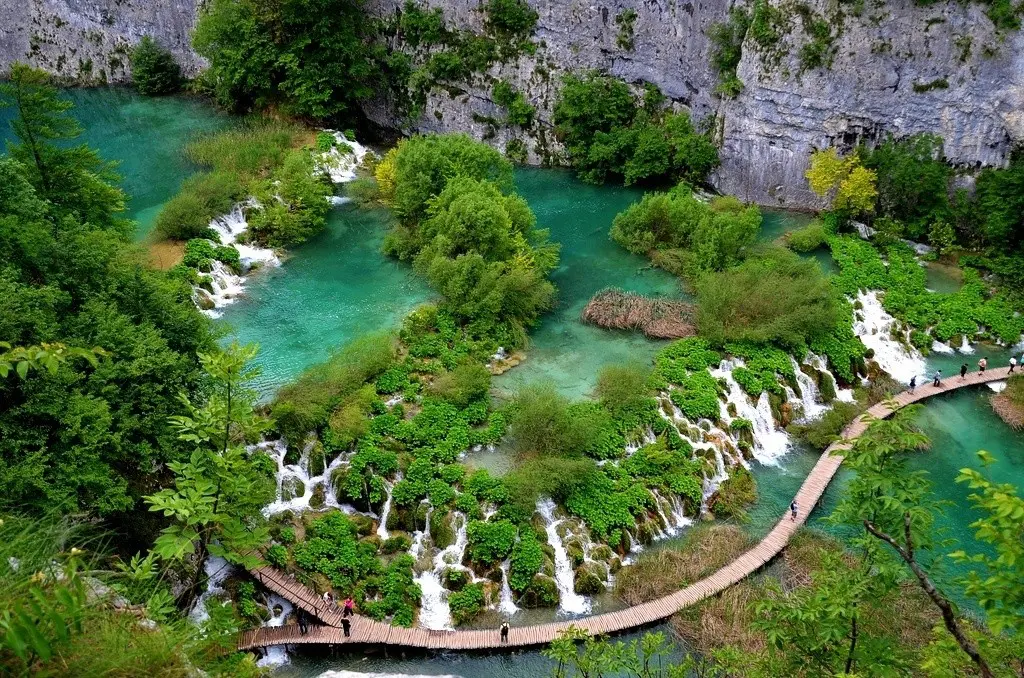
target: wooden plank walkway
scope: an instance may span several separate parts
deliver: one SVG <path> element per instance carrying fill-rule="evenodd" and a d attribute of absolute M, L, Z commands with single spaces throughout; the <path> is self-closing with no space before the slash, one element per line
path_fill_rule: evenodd
<path fill-rule="evenodd" d="M 885 418 L 905 406 L 945 392 L 1006 379 L 1009 367 L 969 373 L 964 381 L 958 376 L 947 377 L 938 388 L 929 382 L 912 392 L 904 391 L 887 402 L 874 405 L 844 429 L 843 440 L 833 444 L 822 454 L 795 496 L 801 511 L 794 522 L 786 514 L 759 543 L 730 563 L 707 577 L 667 596 L 621 610 L 573 620 L 510 628 L 508 643 L 501 643 L 498 630 L 469 630 L 447 631 L 395 627 L 357 615 L 352 621 L 350 637 L 344 637 L 340 624 L 340 614 L 336 608 L 326 609 L 325 604 L 315 593 L 271 567 L 261 567 L 253 573 L 267 587 L 320 619 L 325 626 L 311 626 L 303 636 L 296 625 L 253 629 L 241 634 L 237 649 L 244 650 L 273 645 L 334 644 L 371 644 L 439 650 L 466 650 L 511 649 L 550 643 L 571 625 L 591 635 L 609 634 L 657 623 L 684 608 L 717 594 L 755 572 L 781 552 L 818 502 L 843 461 L 842 451 L 850 447 L 850 441 L 862 435 L 871 420 Z"/>

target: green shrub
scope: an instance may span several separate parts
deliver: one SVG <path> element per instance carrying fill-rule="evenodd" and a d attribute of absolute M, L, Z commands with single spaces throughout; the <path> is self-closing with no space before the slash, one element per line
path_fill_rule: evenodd
<path fill-rule="evenodd" d="M 558 137 L 564 142 L 572 165 L 584 181 L 600 184 L 610 176 L 621 176 L 626 184 L 663 179 L 667 177 L 684 178 L 696 182 L 702 181 L 718 163 L 718 154 L 708 135 L 697 132 L 686 112 L 668 112 L 663 109 L 663 96 L 655 89 L 649 89 L 642 106 L 625 83 L 595 71 L 582 76 L 567 74 L 554 109 L 554 120 Z"/>
<path fill-rule="evenodd" d="M 630 51 L 634 48 L 634 25 L 638 16 L 636 11 L 630 7 L 616 14 L 614 21 L 618 28 L 618 32 L 616 38 L 616 44 L 621 50 Z"/>
<path fill-rule="evenodd" d="M 697 323 L 700 334 L 715 343 L 743 342 L 756 343 L 772 343 L 795 350 L 832 331 L 843 319 L 842 309 L 828 280 L 815 261 L 807 260 L 780 248 L 773 248 L 726 271 L 706 274 L 696 284 L 698 304 Z"/>
<path fill-rule="evenodd" d="M 667 193 L 649 193 L 615 217 L 611 231 L 611 238 L 631 252 L 647 254 L 654 250 L 675 252 L 675 257 L 654 261 L 674 273 L 693 276 L 704 270 L 719 270 L 739 260 L 745 249 L 755 241 L 760 228 L 761 214 L 756 206 L 745 207 L 737 199 L 730 197 L 715 198 L 709 205 L 695 198 L 688 184 L 680 184 Z"/>
<path fill-rule="evenodd" d="M 131 52 L 130 59 L 133 83 L 140 93 L 147 95 L 162 95 L 174 93 L 180 88 L 182 79 L 181 70 L 170 51 L 160 46 L 149 36 L 144 36 Z"/>
<path fill-rule="evenodd" d="M 244 190 L 242 185 L 234 175 L 223 172 L 197 174 L 185 180 L 178 194 L 165 204 L 156 219 L 155 230 L 163 238 L 179 240 L 187 240 L 206 236 L 210 223 L 214 218 L 227 214 L 236 202 L 242 198 Z"/>
<path fill-rule="evenodd" d="M 307 540 L 294 546 L 294 557 L 297 565 L 307 571 L 325 575 L 335 588 L 348 592 L 353 590 L 359 581 L 378 570 L 379 566 L 375 556 L 377 548 L 371 544 L 359 541 L 355 525 L 343 513 L 335 512 L 313 522 L 307 534 Z"/>
<path fill-rule="evenodd" d="M 287 565 L 288 553 L 286 547 L 279 544 L 275 544 L 269 547 L 265 555 L 267 562 L 273 566 L 280 569 L 284 569 Z"/>
<path fill-rule="evenodd" d="M 527 127 L 532 123 L 536 108 L 528 102 L 522 92 L 515 91 L 507 81 L 502 80 L 495 83 L 493 90 L 493 99 L 496 104 L 507 109 L 506 124 Z"/>
<path fill-rule="evenodd" d="M 523 40 L 529 37 L 533 32 L 539 15 L 523 0 L 487 0 L 484 6 L 487 26 L 490 31 L 499 36 Z"/>
<path fill-rule="evenodd" d="M 491 376 L 487 368 L 478 363 L 465 363 L 452 370 L 437 376 L 428 388 L 428 392 L 433 396 L 449 402 L 461 409 L 465 408 L 473 401 L 485 399 L 489 393 Z"/>
<path fill-rule="evenodd" d="M 833 443 L 841 439 L 843 430 L 859 413 L 861 409 L 858 404 L 839 401 L 834 401 L 831 408 L 824 413 L 818 420 L 805 424 L 793 424 L 788 428 L 794 433 L 800 436 L 816 449 L 823 450 Z"/>
<path fill-rule="evenodd" d="M 336 146 L 337 142 L 333 134 L 325 131 L 322 131 L 317 133 L 315 141 L 315 147 L 318 152 L 327 152 Z"/>
<path fill-rule="evenodd" d="M 322 230 L 326 225 L 326 218 L 330 208 L 329 197 L 332 193 L 332 188 L 316 171 L 314 162 L 309 151 L 300 149 L 287 153 L 280 168 L 273 173 L 272 178 L 264 182 L 256 189 L 255 194 L 260 206 L 249 212 L 248 218 L 251 237 L 262 244 L 279 247 L 301 243 Z"/>
<path fill-rule="evenodd" d="M 822 221 L 815 220 L 805 226 L 791 231 L 785 235 L 785 245 L 790 249 L 796 252 L 803 253 L 811 252 L 823 246 L 827 243 L 828 234 Z"/>
<path fill-rule="evenodd" d="M 470 560 L 481 565 L 496 565 L 507 558 L 511 553 L 515 543 L 516 529 L 512 523 L 506 520 L 488 522 L 476 520 L 470 522 L 467 528 L 468 542 L 467 553 Z"/>
<path fill-rule="evenodd" d="M 909 238 L 920 238 L 926 234 L 929 223 L 949 218 L 949 182 L 953 171 L 944 157 L 942 138 L 929 134 L 918 134 L 905 139 L 897 140 L 891 137 L 871 151 L 861 150 L 864 166 L 875 171 L 877 176 L 876 186 L 878 191 L 877 208 L 879 214 L 896 220 L 906 225 Z"/>
<path fill-rule="evenodd" d="M 544 554 L 533 530 L 520 530 L 520 540 L 514 546 L 510 557 L 509 580 L 509 585 L 512 590 L 518 593 L 525 591 L 541 568 L 544 562 Z"/>
<path fill-rule="evenodd" d="M 734 466 L 730 471 L 730 475 L 719 487 L 709 501 L 708 507 L 717 518 L 736 518 L 741 520 L 746 518 L 746 508 L 757 501 L 757 488 L 752 472 L 741 466 Z"/>
<path fill-rule="evenodd" d="M 269 118 L 254 118 L 248 120 L 241 126 L 203 136 L 186 146 L 186 155 L 196 163 L 214 168 L 218 172 L 232 173 L 240 181 L 267 177 L 269 173 L 284 163 L 285 158 L 296 143 L 303 131 L 298 125 Z"/>
<path fill-rule="evenodd" d="M 459 591 L 455 591 L 449 594 L 448 601 L 453 621 L 457 625 L 465 624 L 477 616 L 484 608 L 485 604 L 483 588 L 482 584 L 471 584 Z"/>
<path fill-rule="evenodd" d="M 742 56 L 742 45 L 750 25 L 750 15 L 744 8 L 734 7 L 730 9 L 727 22 L 712 24 L 708 34 L 713 46 L 711 58 L 712 65 L 718 73 L 719 83 L 717 91 L 725 96 L 734 96 L 740 92 L 743 86 L 737 76 L 737 68 Z"/>

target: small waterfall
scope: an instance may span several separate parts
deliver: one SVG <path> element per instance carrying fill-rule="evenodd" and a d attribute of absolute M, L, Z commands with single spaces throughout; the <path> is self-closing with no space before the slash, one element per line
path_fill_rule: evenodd
<path fill-rule="evenodd" d="M 672 495 L 672 501 L 665 498 L 656 490 L 651 490 L 655 498 L 656 511 L 665 528 L 656 539 L 662 539 L 675 536 L 693 524 L 693 520 L 686 516 L 681 501 L 677 496 Z M 666 515 L 665 507 L 669 506 L 669 511 Z"/>
<path fill-rule="evenodd" d="M 992 391 L 998 394 L 1005 390 L 1007 386 L 1007 381 L 997 381 L 995 382 L 989 382 L 987 385 Z"/>
<path fill-rule="evenodd" d="M 975 349 L 971 345 L 968 339 L 967 335 L 962 335 L 962 343 L 957 349 L 960 353 L 969 355 L 975 353 Z"/>
<path fill-rule="evenodd" d="M 379 523 L 377 528 L 376 533 L 382 540 L 386 540 L 391 536 L 386 526 L 392 507 L 392 495 L 394 484 L 385 480 L 384 482 L 387 493 L 385 502 L 382 509 Z M 396 476 L 396 483 L 402 479 L 402 475 L 400 471 Z"/>
<path fill-rule="evenodd" d="M 514 601 L 514 596 L 509 584 L 509 576 L 510 564 L 508 560 L 505 560 L 500 567 L 503 574 L 502 583 L 500 591 L 500 600 L 498 606 L 499 612 L 506 617 L 510 617 L 520 610 Z"/>
<path fill-rule="evenodd" d="M 425 499 L 422 503 L 428 503 L 428 507 L 425 515 L 424 528 L 419 530 L 414 531 L 411 545 L 408 552 L 417 562 L 424 551 L 424 540 L 428 532 L 431 517 L 433 509 Z"/>
<path fill-rule="evenodd" d="M 232 573 L 232 566 L 223 558 L 219 556 L 209 556 L 204 564 L 204 572 L 207 579 L 206 588 L 196 601 L 189 615 L 194 624 L 200 625 L 209 619 L 209 614 L 207 608 L 207 601 L 211 598 L 225 593 L 222 585 Z"/>
<path fill-rule="evenodd" d="M 455 541 L 449 546 L 435 554 L 432 560 L 432 569 L 424 571 L 414 578 L 421 587 L 422 593 L 420 619 L 420 626 L 430 629 L 453 629 L 450 607 L 447 600 L 448 592 L 442 584 L 441 576 L 446 569 L 468 570 L 462 563 L 468 543 L 468 518 L 460 512 L 452 512 L 456 530 Z M 414 542 L 410 550 L 417 549 L 417 555 L 422 552 L 424 536 L 418 532 L 414 536 Z M 429 531 L 429 517 L 432 510 L 428 510 L 424 531 Z"/>
<path fill-rule="evenodd" d="M 363 161 L 367 153 L 372 153 L 368 148 L 353 140 L 348 139 L 343 133 L 334 130 L 326 129 L 322 131 L 333 135 L 337 145 L 326 152 L 318 154 L 317 163 L 318 168 L 329 176 L 332 183 L 338 184 L 352 182 L 356 177 L 356 170 Z M 343 153 L 342 149 L 346 149 Z"/>
<path fill-rule="evenodd" d="M 727 401 L 735 406 L 737 417 L 751 421 L 753 428 L 753 455 L 756 460 L 765 465 L 775 465 L 778 461 L 789 450 L 790 442 L 788 434 L 783 430 L 777 428 L 772 412 L 767 392 L 762 392 L 756 404 L 752 405 L 749 398 L 732 376 L 732 368 L 743 365 L 741 361 L 731 361 L 723 360 L 718 369 L 711 372 L 716 378 L 723 378 L 727 384 Z"/>
<path fill-rule="evenodd" d="M 554 517 L 556 507 L 553 501 L 549 499 L 538 500 L 537 508 L 545 522 L 545 529 L 549 543 L 554 551 L 555 581 L 560 594 L 559 611 L 566 614 L 578 615 L 588 613 L 591 608 L 589 599 L 574 592 L 574 573 L 567 552 L 557 531 L 557 527 L 562 522 Z"/>
<path fill-rule="evenodd" d="M 266 627 L 278 627 L 283 626 L 287 618 L 291 614 L 293 607 L 289 601 L 275 594 L 269 594 L 267 598 L 268 608 L 271 613 L 271 618 L 262 625 Z M 257 666 L 264 667 L 271 667 L 286 664 L 289 660 L 285 646 L 270 646 L 265 648 L 266 654 L 257 661 Z M 279 607 L 281 611 L 275 615 L 274 610 Z"/>
<path fill-rule="evenodd" d="M 311 509 L 310 504 L 317 486 L 322 486 L 324 503 L 322 508 L 337 508 L 349 514 L 358 513 L 353 506 L 340 504 L 337 500 L 335 491 L 331 482 L 332 473 L 347 461 L 344 455 L 340 455 L 324 468 L 322 474 L 311 476 L 309 472 L 309 460 L 312 444 L 307 445 L 303 451 L 297 464 L 285 464 L 287 446 L 283 440 L 263 442 L 249 448 L 251 450 L 259 449 L 267 453 L 277 464 L 276 482 L 277 486 L 275 500 L 261 510 L 265 518 L 287 511 L 301 512 Z M 289 495 L 301 484 L 302 492 L 285 499 L 285 488 L 289 488 Z"/>
<path fill-rule="evenodd" d="M 947 343 L 941 342 L 937 340 L 933 340 L 931 347 L 931 351 L 935 353 L 948 354 L 954 354 L 955 349 Z"/>
<path fill-rule="evenodd" d="M 878 291 L 859 292 L 856 300 L 863 307 L 854 314 L 860 314 L 863 319 L 854 321 L 853 331 L 867 347 L 874 351 L 874 360 L 880 368 L 901 383 L 908 383 L 912 377 L 926 374 L 927 366 L 920 352 L 908 345 L 895 340 L 891 336 L 897 321 L 885 311 L 878 297 Z"/>
<path fill-rule="evenodd" d="M 801 397 L 792 404 L 799 405 L 802 411 L 801 421 L 812 421 L 817 419 L 829 409 L 827 405 L 820 402 L 820 394 L 817 385 L 813 379 L 802 371 L 799 364 L 791 357 L 791 361 L 797 381 L 801 391 Z"/>

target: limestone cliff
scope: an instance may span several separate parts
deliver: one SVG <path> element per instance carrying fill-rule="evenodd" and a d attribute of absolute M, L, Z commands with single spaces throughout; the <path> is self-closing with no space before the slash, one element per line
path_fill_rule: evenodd
<path fill-rule="evenodd" d="M 815 197 L 806 190 L 803 175 L 811 150 L 830 145 L 850 146 L 860 139 L 934 131 L 944 137 L 948 159 L 965 168 L 1004 163 L 1013 145 L 1024 140 L 1024 35 L 1019 31 L 997 33 L 980 5 L 954 0 L 921 7 L 908 0 L 867 0 L 838 4 L 833 0 L 782 3 L 780 39 L 759 43 L 748 34 L 737 71 L 744 88 L 735 97 L 723 98 L 714 93 L 719 77 L 710 64 L 709 27 L 727 19 L 730 3 L 720 0 L 610 0 L 602 5 L 573 0 L 528 0 L 540 16 L 534 38 L 539 46 L 536 54 L 497 66 L 468 82 L 433 88 L 421 117 L 408 127 L 426 131 L 462 130 L 503 148 L 511 137 L 525 140 L 531 162 L 558 160 L 559 149 L 551 129 L 551 112 L 563 72 L 576 69 L 601 69 L 632 83 L 652 82 L 678 105 L 688 107 L 697 119 L 713 117 L 723 164 L 713 179 L 719 189 L 762 204 L 816 207 Z M 174 3 L 139 0 L 0 0 L 0 68 L 19 58 L 72 78 L 84 74 L 113 81 L 126 78 L 126 48 L 147 32 L 174 52 L 189 74 L 197 71 L 202 61 L 187 48 L 198 0 L 178 0 Z M 494 124 L 503 114 L 489 96 L 495 78 L 507 79 L 537 107 L 537 121 L 529 131 Z M 483 17 L 478 0 L 427 0 L 429 5 L 443 8 L 449 26 L 482 30 Z M 811 41 L 808 17 L 828 27 L 827 66 L 807 68 L 800 51 Z M 395 14 L 405 0 L 370 0 L 368 10 L 381 17 Z M 366 112 L 383 125 L 398 123 L 386 106 L 371 105 Z M 630 40 L 621 40 L 623 28 L 616 18 L 635 11 Z"/>

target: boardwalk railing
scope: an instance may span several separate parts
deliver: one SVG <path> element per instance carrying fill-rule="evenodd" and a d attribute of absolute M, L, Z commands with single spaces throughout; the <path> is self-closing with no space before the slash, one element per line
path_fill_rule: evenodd
<path fill-rule="evenodd" d="M 972 373 L 962 380 L 958 376 L 947 378 L 938 388 L 929 384 L 918 387 L 914 392 L 904 391 L 889 401 L 872 406 L 844 430 L 843 439 L 825 450 L 794 497 L 801 509 L 795 521 L 785 515 L 759 543 L 709 576 L 685 588 L 655 600 L 616 611 L 574 620 L 511 628 L 507 642 L 502 644 L 497 630 L 440 631 L 417 628 L 403 628 L 357 616 L 352 621 L 350 637 L 345 637 L 340 626 L 340 612 L 323 609 L 324 602 L 313 592 L 273 568 L 263 567 L 254 573 L 266 586 L 322 620 L 327 626 L 312 626 L 305 635 L 295 625 L 249 630 L 240 635 L 239 650 L 285 644 L 377 644 L 438 650 L 510 649 L 550 643 L 571 625 L 591 635 L 609 634 L 656 623 L 682 609 L 719 593 L 753 573 L 781 552 L 818 502 L 843 461 L 842 451 L 849 448 L 852 440 L 863 434 L 872 419 L 884 419 L 907 405 L 956 389 L 1007 379 L 1008 367 Z M 320 601 L 321 608 L 316 609 L 316 600 Z"/>

